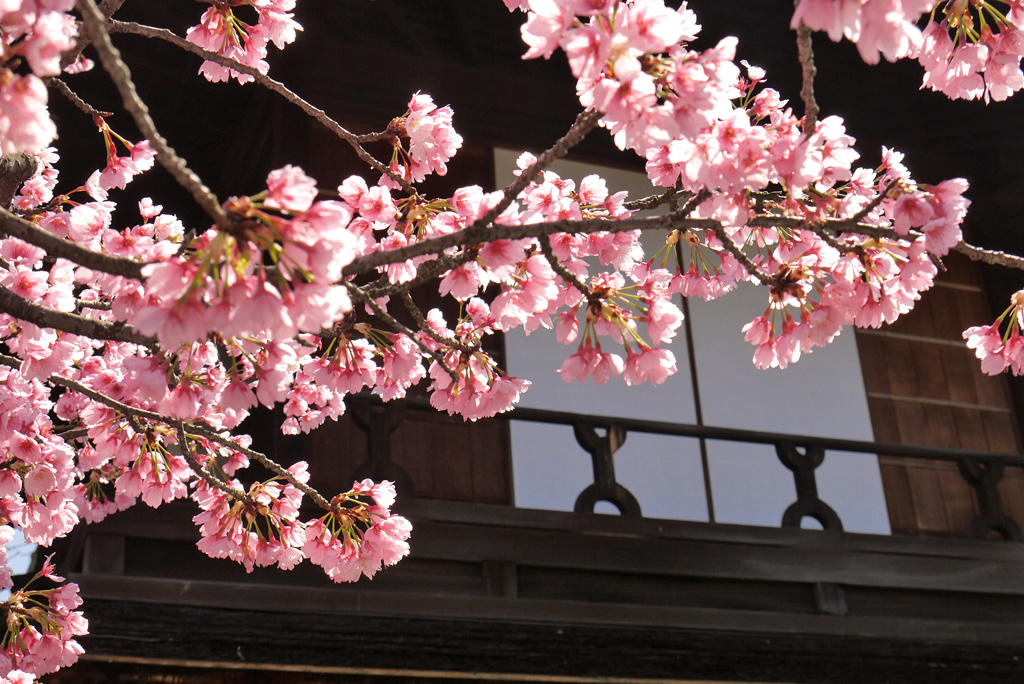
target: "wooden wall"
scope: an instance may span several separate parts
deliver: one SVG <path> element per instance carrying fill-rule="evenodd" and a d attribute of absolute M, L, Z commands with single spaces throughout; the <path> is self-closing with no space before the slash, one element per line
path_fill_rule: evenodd
<path fill-rule="evenodd" d="M 876 441 L 1015 453 L 1021 449 L 1018 421 L 1004 378 L 984 375 L 972 350 L 966 349 L 961 334 L 968 327 L 993 322 L 977 266 L 955 254 L 946 259 L 947 272 L 941 275 L 935 287 L 925 294 L 912 312 L 880 330 L 857 330 L 857 341 Z M 980 512 L 972 490 L 952 462 L 895 460 L 880 453 L 879 459 L 893 533 L 964 537 L 969 523 Z M 1024 522 L 1024 478 L 1020 469 L 1009 469 L 1000 486 L 1004 510 L 1019 523 Z"/>

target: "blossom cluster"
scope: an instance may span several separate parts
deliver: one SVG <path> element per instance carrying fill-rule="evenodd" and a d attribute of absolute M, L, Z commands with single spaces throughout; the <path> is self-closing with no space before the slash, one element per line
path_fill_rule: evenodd
<path fill-rule="evenodd" d="M 37 676 L 45 675 L 75 663 L 83 652 L 75 637 L 87 634 L 88 624 L 82 613 L 76 610 L 82 603 L 76 584 L 70 583 L 54 588 L 29 588 L 38 581 L 64 582 L 64 578 L 55 574 L 55 569 L 48 557 L 42 567 L 24 587 L 14 592 L 6 601 L 6 631 L 0 647 L 0 681 L 23 684 L 35 681 Z M 8 540 L 14 535 L 10 527 L 2 526 L 0 534 Z"/>
<path fill-rule="evenodd" d="M 203 48 L 266 74 L 269 67 L 266 58 L 269 45 L 273 43 L 279 50 L 296 40 L 296 32 L 303 28 L 292 18 L 296 0 L 208 0 L 210 6 L 203 14 L 199 24 L 190 28 L 186 36 L 187 40 Z M 247 83 L 253 80 L 252 76 L 234 70 L 211 61 L 205 61 L 200 68 L 200 73 L 211 82 L 222 82 L 234 77 L 239 83 Z M 248 24 L 243 16 L 239 16 L 239 9 L 255 14 L 255 20 Z"/>
<path fill-rule="evenodd" d="M 963 332 L 963 337 L 967 342 L 968 347 L 975 350 L 975 354 L 980 361 L 982 371 L 990 375 L 997 375 L 1009 370 L 1016 376 L 1024 374 L 1024 339 L 1020 336 L 1024 328 L 1024 289 L 1015 293 L 1011 298 L 1010 306 L 990 325 L 970 327 Z"/>
<path fill-rule="evenodd" d="M 61 71 L 60 61 L 63 54 L 74 46 L 77 31 L 74 18 L 69 13 L 74 7 L 74 0 L 26 0 L 19 2 L 8 2 L 0 5 L 0 25 L 3 29 L 2 35 L 3 51 L 0 55 L 0 155 L 22 152 L 38 153 L 56 137 L 56 127 L 48 115 L 48 92 L 41 78 L 59 75 Z M 29 73 L 18 73 L 18 64 L 22 59 L 27 65 Z"/>
<path fill-rule="evenodd" d="M 223 490 L 212 487 L 205 482 L 199 484 L 193 497 L 203 512 L 193 518 L 203 535 L 197 547 L 212 558 L 229 558 L 242 564 L 250 573 L 254 567 L 275 565 L 284 570 L 291 569 L 305 558 L 324 569 L 327 575 L 336 582 L 353 582 L 363 575 L 370 578 L 383 566 L 390 566 L 408 554 L 411 526 L 405 518 L 390 513 L 390 506 L 395 502 L 395 488 L 390 481 L 375 483 L 369 480 L 354 483 L 351 490 L 334 498 L 331 503 L 332 510 L 321 518 L 305 523 L 299 520 L 299 505 L 303 494 L 290 482 L 279 477 L 251 485 L 244 499 L 236 500 Z M 298 482 L 305 484 L 309 480 L 305 462 L 300 462 L 287 469 Z M 228 480 L 228 485 L 239 486 L 238 480 Z"/>
<path fill-rule="evenodd" d="M 806 129 L 777 91 L 763 86 L 765 71 L 747 65 L 745 78 L 734 60 L 735 43 L 727 40 L 702 53 L 686 50 L 681 43 L 692 39 L 699 27 L 686 5 L 672 11 L 656 0 L 640 0 L 629 4 L 525 1 L 508 5 L 529 12 L 523 31 L 528 59 L 564 49 L 577 79 L 581 103 L 599 109 L 619 144 L 646 156 L 648 177 L 657 185 L 684 190 L 698 200 L 692 215 L 715 223 L 671 231 L 661 256 L 595 281 L 586 304 L 585 329 L 577 352 L 561 369 L 565 380 L 593 377 L 600 382 L 621 373 L 631 385 L 636 378 L 626 368 L 649 368 L 656 383 L 675 368 L 670 353 L 655 346 L 669 339 L 682 318 L 670 299 L 677 294 L 715 299 L 746 280 L 769 286 L 768 308 L 743 329 L 747 340 L 756 347 L 754 362 L 758 367 L 783 367 L 834 338 L 846 324 L 876 327 L 908 312 L 936 275 L 933 257 L 941 257 L 961 239 L 960 226 L 966 212 L 965 181 L 958 179 L 931 186 L 914 182 L 897 152 L 885 151 L 879 170 L 853 167 L 859 155 L 840 118 L 831 116 Z M 624 347 L 633 366 L 603 349 L 596 334 L 620 335 L 639 319 L 647 323 L 652 347 L 640 339 L 638 346 L 651 360 L 642 362 L 626 340 Z M 824 29 L 833 3 L 801 2 L 794 20 Z M 868 19 L 873 4 L 846 3 L 863 32 L 852 39 L 883 38 Z M 624 287 L 634 288 L 641 316 L 623 314 L 624 308 L 613 303 Z M 572 310 L 560 315 L 559 337 L 573 342 L 579 325 Z M 558 254 L 566 265 L 584 274 L 588 255 Z M 903 47 L 877 42 L 873 49 L 896 58 Z M 877 229 L 868 237 L 847 229 L 859 224 Z M 810 224 L 833 226 L 826 230 L 812 230 Z"/>
<path fill-rule="evenodd" d="M 863 59 L 869 63 L 877 63 L 881 55 L 890 61 L 908 57 L 917 59 L 925 69 L 923 86 L 941 92 L 953 99 L 978 99 L 1002 101 L 1024 87 L 1024 76 L 1019 65 L 1024 52 L 1024 4 L 1019 0 L 998 0 L 979 2 L 972 0 L 870 0 L 866 2 L 850 2 L 846 0 L 800 0 L 790 24 L 796 29 L 801 23 L 814 30 L 826 31 L 832 40 L 837 41 L 844 37 L 856 44 Z M 925 13 L 930 13 L 923 31 L 919 26 Z"/>

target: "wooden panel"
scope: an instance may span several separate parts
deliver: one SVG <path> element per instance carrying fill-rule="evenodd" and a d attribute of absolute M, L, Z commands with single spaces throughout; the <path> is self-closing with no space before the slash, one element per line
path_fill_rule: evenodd
<path fill-rule="evenodd" d="M 1008 453 L 1020 453 L 1020 434 L 1005 378 L 984 375 L 972 352 L 964 347 L 961 334 L 966 327 L 991 322 L 977 267 L 954 253 L 946 259 L 947 269 L 934 289 L 926 294 L 913 311 L 888 328 L 857 334 L 863 372 L 875 440 L 949 448 L 959 448 Z M 962 537 L 979 510 L 975 494 L 954 464 L 894 459 L 880 454 L 880 466 L 893 533 Z M 1004 510 L 1020 523 L 1024 523 L 1024 481 L 1019 470 L 1008 473 L 1000 488 L 1004 501 Z"/>
<path fill-rule="evenodd" d="M 944 370 L 948 382 L 949 398 L 953 401 L 964 403 L 982 404 L 975 379 L 978 362 L 973 353 L 962 345 L 954 346 L 937 345 L 940 356 L 939 362 Z"/>

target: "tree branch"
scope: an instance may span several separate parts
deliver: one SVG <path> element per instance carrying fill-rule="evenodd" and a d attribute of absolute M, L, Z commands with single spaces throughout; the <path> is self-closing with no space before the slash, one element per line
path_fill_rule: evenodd
<path fill-rule="evenodd" d="M 0 159 L 0 209 L 7 210 L 11 208 L 13 199 L 22 184 L 33 176 L 38 169 L 39 164 L 35 156 L 25 153 L 3 155 Z"/>
<path fill-rule="evenodd" d="M 422 312 L 414 301 L 409 291 L 407 290 L 400 293 L 400 298 L 404 306 L 416 323 L 418 328 L 426 335 L 439 344 L 455 349 L 465 354 L 472 354 L 478 352 L 480 347 L 474 348 L 469 346 L 459 341 L 444 338 L 437 334 L 430 326 Z"/>
<path fill-rule="evenodd" d="M 157 130 L 145 104 L 138 95 L 127 67 L 121 58 L 119 52 L 112 44 L 104 26 L 106 19 L 99 11 L 93 0 L 77 0 L 77 5 L 82 14 L 89 33 L 89 37 L 97 51 L 103 65 L 120 93 L 126 110 L 130 113 L 141 132 L 157 152 L 157 159 L 181 187 L 187 190 L 200 207 L 212 218 L 221 230 L 230 230 L 232 222 L 213 193 L 176 153 Z"/>
<path fill-rule="evenodd" d="M 371 308 L 378 317 L 398 333 L 406 335 L 425 355 L 429 356 L 445 370 L 454 383 L 458 384 L 458 376 L 454 370 L 448 366 L 442 353 L 430 348 L 422 342 L 413 330 L 404 325 L 382 308 L 374 299 L 370 297 L 354 284 L 346 282 L 347 287 L 352 296 Z M 441 342 L 447 346 L 448 342 L 442 338 Z"/>
<path fill-rule="evenodd" d="M 726 232 L 723 226 L 720 224 L 710 229 L 722 243 L 725 249 L 737 259 L 751 275 L 764 285 L 769 286 L 773 285 L 773 279 L 762 272 L 750 258 L 736 243 Z"/>
<path fill-rule="evenodd" d="M 183 422 L 179 420 L 173 423 L 177 433 L 182 455 L 194 473 L 201 478 L 211 486 L 221 491 L 236 500 L 252 505 L 252 501 L 246 493 L 209 473 L 203 465 L 199 463 L 188 443 L 188 436 L 185 431 Z"/>
<path fill-rule="evenodd" d="M 72 48 L 61 55 L 60 66 L 61 71 L 62 71 L 77 60 L 86 47 L 91 43 L 88 33 L 80 30 L 76 42 Z M 98 11 L 108 20 L 121 6 L 125 0 L 102 0 Z"/>
<path fill-rule="evenodd" d="M 145 264 L 124 258 L 95 252 L 52 234 L 30 222 L 5 210 L 0 209 L 0 232 L 28 243 L 45 250 L 48 256 L 55 258 L 62 258 L 89 269 L 139 281 L 143 280 L 142 269 Z"/>
<path fill-rule="evenodd" d="M 562 264 L 554 253 L 550 240 L 550 236 L 546 235 L 538 239 L 542 253 L 556 274 L 560 276 L 565 282 L 575 288 L 589 302 L 593 296 L 593 292 L 573 273 Z"/>
<path fill-rule="evenodd" d="M 669 204 L 680 192 L 676 187 L 667 189 L 664 193 L 628 201 L 623 204 L 624 208 L 631 211 L 638 211 L 651 210 L 665 204 Z M 688 197 L 693 195 L 688 192 L 680 193 Z"/>
<path fill-rule="evenodd" d="M 49 328 L 93 339 L 127 342 L 147 347 L 155 347 L 156 339 L 140 335 L 135 329 L 123 323 L 113 323 L 62 312 L 30 302 L 0 285 L 0 310 L 20 320 L 28 322 L 43 328 Z"/>
<path fill-rule="evenodd" d="M 351 146 L 362 161 L 398 184 L 404 192 L 413 195 L 417 194 L 415 188 L 404 179 L 368 153 L 361 145 L 363 137 L 353 134 L 335 121 L 322 110 L 314 106 L 296 94 L 284 85 L 253 68 L 202 48 L 178 36 L 169 30 L 156 28 L 131 22 L 110 21 L 111 32 L 138 35 L 143 37 L 163 40 L 204 59 L 252 77 L 256 83 L 280 95 L 317 121 Z M 372 136 L 366 137 L 371 140 L 377 139 Z"/>
<path fill-rule="evenodd" d="M 952 249 L 955 251 L 961 253 L 973 260 L 992 265 L 997 265 L 1024 271 L 1024 258 L 999 251 L 984 249 L 962 241 Z"/>
<path fill-rule="evenodd" d="M 264 465 L 267 469 L 286 480 L 309 497 L 317 506 L 327 511 L 335 511 L 334 507 L 315 489 L 297 479 L 293 474 L 275 461 L 264 454 L 245 447 L 223 436 L 211 428 L 193 423 L 189 426 L 195 435 L 210 440 L 246 456 Z"/>
<path fill-rule="evenodd" d="M 77 108 L 88 116 L 94 119 L 112 116 L 112 112 L 106 112 L 98 110 L 86 102 L 72 90 L 63 80 L 54 77 L 47 80 L 47 85 L 54 88 L 73 104 Z"/>
<path fill-rule="evenodd" d="M 477 219 L 470 228 L 480 228 L 491 224 L 534 179 L 542 171 L 555 160 L 565 155 L 569 150 L 580 142 L 598 125 L 603 114 L 593 110 L 587 110 L 579 114 L 567 133 L 552 146 L 538 157 L 535 162 L 521 172 L 518 178 L 504 189 L 502 199 L 493 207 Z"/>
<path fill-rule="evenodd" d="M 797 31 L 797 43 L 800 63 L 802 67 L 802 82 L 801 97 L 804 103 L 805 111 L 803 131 L 805 139 L 814 133 L 819 109 L 815 99 L 813 83 L 816 72 L 814 61 L 812 45 L 812 31 L 802 21 Z M 795 0 L 798 4 L 800 0 Z"/>

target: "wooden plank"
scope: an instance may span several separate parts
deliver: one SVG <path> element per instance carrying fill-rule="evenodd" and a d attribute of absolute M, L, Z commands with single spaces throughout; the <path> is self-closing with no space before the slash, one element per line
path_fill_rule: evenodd
<path fill-rule="evenodd" d="M 962 339 L 962 332 L 969 327 L 981 325 L 990 325 L 994 319 L 984 293 L 979 291 L 955 290 L 950 292 L 947 301 L 950 308 L 946 336 L 951 339 Z"/>
<path fill-rule="evenodd" d="M 347 491 L 352 485 L 355 469 L 367 460 L 366 434 L 356 426 L 352 418 L 348 416 L 343 416 L 337 421 L 328 421 L 322 426 L 308 435 L 309 452 L 309 468 L 311 479 L 323 491 L 337 493 Z"/>
<path fill-rule="evenodd" d="M 940 358 L 939 362 L 944 369 L 948 382 L 948 390 L 950 399 L 961 403 L 976 404 L 981 403 L 974 377 L 978 372 L 978 362 L 971 351 L 966 349 L 961 343 L 956 347 L 940 346 Z"/>
<path fill-rule="evenodd" d="M 885 356 L 885 348 L 886 340 L 877 334 L 865 334 L 857 329 L 856 340 L 866 391 L 870 392 L 891 393 L 891 384 L 883 362 Z"/>
<path fill-rule="evenodd" d="M 942 490 L 938 471 L 930 468 L 908 471 L 908 477 L 915 516 L 915 528 L 919 533 L 945 535 L 950 531 L 949 522 L 946 515 L 946 510 L 942 500 Z"/>
<path fill-rule="evenodd" d="M 911 397 L 920 395 L 920 384 L 914 364 L 914 351 L 912 346 L 908 341 L 901 339 L 891 339 L 886 341 L 884 347 L 887 371 L 892 394 L 899 396 L 906 396 Z"/>
<path fill-rule="evenodd" d="M 926 296 L 917 302 L 912 310 L 884 328 L 889 331 L 911 335 L 917 335 L 927 337 L 937 337 L 933 312 L 934 308 L 933 297 Z"/>
<path fill-rule="evenodd" d="M 944 400 L 951 400 L 950 382 L 945 372 L 942 362 L 942 349 L 939 345 L 925 344 L 918 344 L 913 347 L 911 360 L 917 381 L 916 391 L 912 396 Z"/>
<path fill-rule="evenodd" d="M 995 452 L 1010 453 L 1020 453 L 1021 449 L 1018 433 L 1019 425 L 1014 414 L 996 414 L 988 412 L 981 412 L 978 418 L 987 438 L 987 448 Z"/>
<path fill-rule="evenodd" d="M 751 545 L 707 540 L 664 539 L 653 544 L 651 539 L 492 527 L 414 522 L 413 555 L 375 579 L 369 591 L 396 590 L 403 586 L 442 595 L 480 595 L 484 592 L 483 563 L 492 562 L 514 563 L 519 570 L 532 567 L 607 574 L 602 585 L 609 589 L 623 583 L 626 575 L 656 578 L 713 578 L 761 582 L 827 583 L 909 589 L 1024 595 L 1024 546 L 1017 544 L 994 544 L 1014 551 L 1002 557 L 984 558 L 970 552 L 970 546 L 960 547 L 960 556 L 901 553 L 894 547 L 878 551 L 844 545 L 841 537 L 833 536 L 834 544 L 819 547 Z M 331 584 L 317 567 L 305 565 L 283 575 L 272 568 L 255 570 L 250 576 L 238 565 L 204 557 L 191 543 L 130 539 L 126 549 L 125 574 L 244 583 L 257 582 L 320 586 Z"/>
<path fill-rule="evenodd" d="M 891 399 L 871 398 L 868 402 L 875 441 L 897 443 L 901 442 L 901 434 L 894 403 Z"/>
<path fill-rule="evenodd" d="M 951 252 L 942 259 L 947 272 L 940 274 L 940 283 L 948 283 L 968 286 L 980 290 L 983 286 L 981 271 L 978 265 L 965 256 L 955 252 Z"/>
<path fill-rule="evenodd" d="M 129 589 L 136 602 L 235 609 L 253 606 L 270 613 L 308 613 L 314 615 L 335 614 L 493 620 L 516 621 L 567 622 L 591 625 L 655 625 L 662 628 L 689 628 L 777 634 L 840 634 L 848 637 L 897 639 L 966 640 L 971 642 L 1018 644 L 1024 641 L 1024 626 L 1012 620 L 997 624 L 974 621 L 908 619 L 897 616 L 874 617 L 851 615 L 843 616 L 783 614 L 762 611 L 724 610 L 651 605 L 599 604 L 572 601 L 509 599 L 489 597 L 451 597 L 439 602 L 435 597 L 404 593 L 365 593 L 255 585 L 245 586 L 192 581 L 188 582 L 131 578 L 116 581 L 101 577 L 70 575 L 69 580 L 78 582 L 86 599 L 123 600 L 125 589 Z"/>

